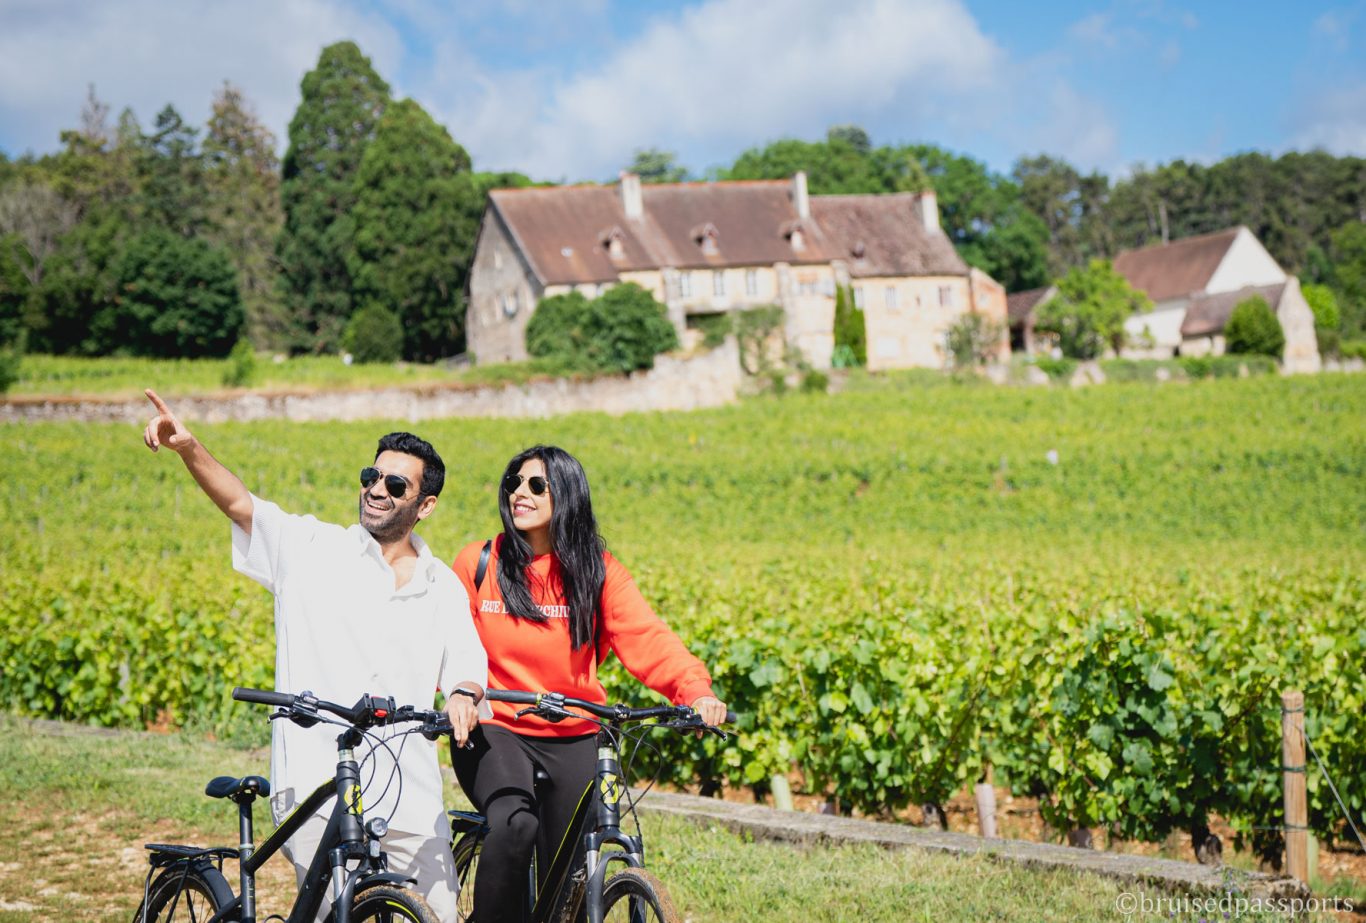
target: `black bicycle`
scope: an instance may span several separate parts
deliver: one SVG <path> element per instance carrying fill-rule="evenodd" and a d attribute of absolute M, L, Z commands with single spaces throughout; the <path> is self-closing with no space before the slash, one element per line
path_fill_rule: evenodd
<path fill-rule="evenodd" d="M 204 790 L 209 797 L 230 799 L 239 806 L 240 847 L 201 847 L 148 843 L 150 867 L 134 923 L 256 923 L 255 874 L 305 822 L 335 796 L 336 801 L 324 834 L 287 918 L 270 917 L 288 923 L 307 923 L 315 918 L 325 899 L 331 899 L 331 923 L 358 923 L 362 921 L 439 923 L 424 898 L 411 889 L 412 879 L 389 871 L 380 841 L 388 829 L 384 818 L 363 816 L 361 774 L 353 751 L 375 727 L 399 724 L 416 725 L 401 733 L 419 732 L 431 739 L 451 731 L 444 713 L 397 706 L 392 698 L 364 696 L 350 708 L 314 698 L 309 694 L 296 695 L 238 687 L 232 693 L 234 700 L 278 707 L 271 720 L 284 719 L 306 727 L 329 722 L 343 729 L 337 738 L 338 757 L 335 775 L 302 801 L 257 850 L 253 837 L 253 805 L 257 798 L 269 796 L 269 783 L 261 776 L 217 777 Z M 236 895 L 221 871 L 224 859 L 239 860 L 240 888 Z"/>
<path fill-rule="evenodd" d="M 633 797 L 625 785 L 621 756 L 622 744 L 630 738 L 639 746 L 649 732 L 660 728 L 682 732 L 701 731 L 728 738 L 719 728 L 704 724 L 694 710 L 686 706 L 628 707 L 620 704 L 609 706 L 557 694 L 507 690 L 488 690 L 488 699 L 527 705 L 517 716 L 535 715 L 555 722 L 567 717 L 585 718 L 597 724 L 598 761 L 595 773 L 571 821 L 570 830 L 546 875 L 538 875 L 534 862 L 528 877 L 527 907 L 529 923 L 629 921 L 635 923 L 676 923 L 681 919 L 661 882 L 644 868 L 644 845 L 635 808 L 640 796 Z M 473 883 L 488 826 L 482 814 L 451 811 L 454 862 L 459 885 L 459 909 L 463 919 L 473 912 Z M 636 835 L 628 834 L 621 829 L 622 803 L 635 820 Z M 548 781 L 543 772 L 536 772 L 537 784 Z M 609 876 L 610 863 L 625 865 Z M 727 724 L 735 719 L 728 713 Z"/>

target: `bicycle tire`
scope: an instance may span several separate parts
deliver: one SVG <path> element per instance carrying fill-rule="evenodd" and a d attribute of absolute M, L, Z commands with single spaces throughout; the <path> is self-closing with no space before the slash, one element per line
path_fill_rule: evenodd
<path fill-rule="evenodd" d="M 187 869 L 173 866 L 162 871 L 149 886 L 146 898 L 138 908 L 133 919 L 134 923 L 203 923 L 234 900 L 234 894 L 224 876 L 212 867 Z"/>
<path fill-rule="evenodd" d="M 414 891 L 387 885 L 378 885 L 366 889 L 356 897 L 352 905 L 350 917 L 352 923 L 371 921 L 378 923 L 442 923 L 423 897 Z M 335 915 L 329 915 L 330 920 Z"/>
<path fill-rule="evenodd" d="M 681 923 L 682 918 L 674 906 L 661 882 L 651 873 L 639 868 L 626 868 L 607 880 L 604 890 L 603 903 L 603 923 Z"/>
<path fill-rule="evenodd" d="M 458 839 L 452 847 L 453 863 L 457 889 L 457 919 L 461 921 L 469 919 L 473 913 L 473 897 L 475 877 L 482 852 L 483 835 L 477 831 L 466 833 Z"/>

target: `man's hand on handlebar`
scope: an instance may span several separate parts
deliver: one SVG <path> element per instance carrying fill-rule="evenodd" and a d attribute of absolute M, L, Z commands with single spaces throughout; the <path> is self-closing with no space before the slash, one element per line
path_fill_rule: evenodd
<path fill-rule="evenodd" d="M 715 727 L 722 725 L 726 722 L 728 711 L 726 704 L 714 696 L 706 695 L 696 699 L 691 706 L 705 724 Z M 703 735 L 703 731 L 699 730 L 696 734 L 700 739 Z"/>
<path fill-rule="evenodd" d="M 477 705 L 483 699 L 484 691 L 477 684 L 466 682 L 458 685 L 447 697 L 445 711 L 450 721 L 455 745 L 459 747 L 464 747 L 479 719 Z"/>

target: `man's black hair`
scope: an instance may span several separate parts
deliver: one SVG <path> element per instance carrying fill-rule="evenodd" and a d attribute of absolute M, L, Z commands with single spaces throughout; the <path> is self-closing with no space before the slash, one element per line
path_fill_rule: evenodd
<path fill-rule="evenodd" d="M 424 462 L 419 497 L 438 496 L 444 486 L 445 472 L 444 462 L 430 443 L 410 433 L 404 432 L 392 432 L 379 440 L 375 456 L 376 460 L 386 450 L 414 456 Z"/>

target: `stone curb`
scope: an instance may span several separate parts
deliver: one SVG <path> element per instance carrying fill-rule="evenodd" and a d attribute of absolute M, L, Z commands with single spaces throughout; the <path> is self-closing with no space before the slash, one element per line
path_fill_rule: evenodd
<path fill-rule="evenodd" d="M 959 856 L 983 856 L 1000 862 L 1012 862 L 1032 868 L 1086 872 L 1121 881 L 1143 884 L 1182 895 L 1209 895 L 1233 892 L 1249 899 L 1275 900 L 1311 897 L 1308 887 L 1295 879 L 1153 857 L 1112 853 L 1018 840 L 980 838 L 970 835 L 814 813 L 781 811 L 761 805 L 738 804 L 696 796 L 654 791 L 640 804 L 643 811 L 680 816 L 696 822 L 712 822 L 759 839 L 796 844 L 871 843 L 889 849 L 910 848 Z"/>

